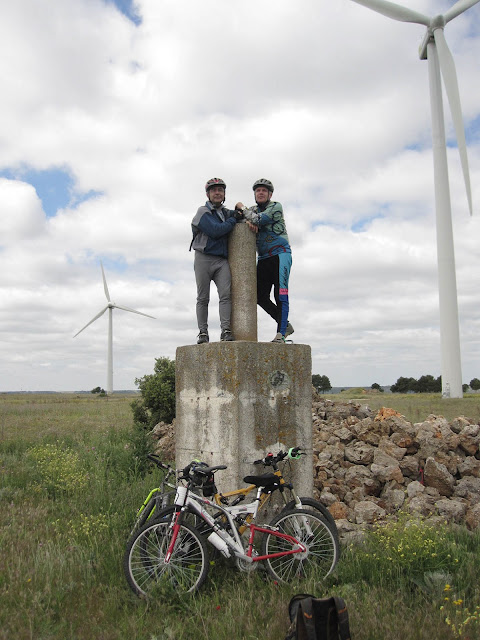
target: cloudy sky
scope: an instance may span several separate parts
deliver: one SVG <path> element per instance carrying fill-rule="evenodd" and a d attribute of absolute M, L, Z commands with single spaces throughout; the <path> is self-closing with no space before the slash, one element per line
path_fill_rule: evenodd
<path fill-rule="evenodd" d="M 74 339 L 74 335 L 106 305 L 100 265 L 102 260 L 112 300 L 156 317 L 151 319 L 121 311 L 114 312 L 114 389 L 135 389 L 134 379 L 152 371 L 156 356 L 174 357 L 177 346 L 196 342 L 194 259 L 189 251 L 191 218 L 204 200 L 204 182 L 218 175 L 227 181 L 227 205 L 252 201 L 251 185 L 257 177 L 268 177 L 275 185 L 275 196 L 284 206 L 294 260 L 290 284 L 291 316 L 295 341 L 312 346 L 313 372 L 328 376 L 333 386 L 392 384 L 400 377 L 441 374 L 433 171 L 427 62 L 418 59 L 418 48 L 424 36 L 423 26 L 392 21 L 348 0 L 115 0 L 15 0 L 0 9 L 0 390 L 81 390 L 106 385 L 107 313 Z M 445 33 L 456 62 L 467 136 L 474 209 L 470 217 L 449 110 L 446 115 L 464 383 L 480 374 L 480 3 L 448 24 Z M 403 4 L 431 16 L 445 11 L 454 0 L 403 0 Z M 276 332 L 272 319 L 259 311 L 259 339 L 271 340 Z M 218 306 L 213 287 L 210 317 L 211 339 L 219 339 Z"/>

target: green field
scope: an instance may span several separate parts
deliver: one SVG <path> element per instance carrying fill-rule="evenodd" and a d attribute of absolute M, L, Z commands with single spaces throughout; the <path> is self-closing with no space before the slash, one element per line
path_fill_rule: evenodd
<path fill-rule="evenodd" d="M 218 564 L 212 564 L 207 583 L 198 596 L 178 597 L 174 592 L 162 594 L 156 601 L 141 601 L 129 590 L 122 572 L 123 549 L 138 506 L 155 482 L 155 476 L 141 477 L 130 407 L 131 397 L 100 398 L 89 395 L 0 394 L 0 640 L 177 640 L 194 638 L 216 640 L 283 640 L 288 626 L 287 605 L 293 593 L 338 594 L 345 597 L 350 613 L 353 640 L 402 640 L 466 638 L 480 638 L 480 590 L 477 577 L 480 537 L 461 529 L 430 528 L 427 524 L 393 523 L 369 536 L 363 546 L 346 546 L 335 573 L 326 580 L 280 586 L 266 579 L 261 571 L 248 575 Z M 435 396 L 361 395 L 360 400 L 374 409 L 390 405 L 417 423 L 431 413 L 452 418 L 463 414 L 478 421 L 480 396 L 469 396 L 462 400 L 443 401 Z M 349 399 L 341 394 L 330 397 L 337 401 Z"/>
<path fill-rule="evenodd" d="M 360 389 L 353 389 L 336 394 L 321 396 L 337 402 L 346 402 L 354 400 L 367 405 L 373 410 L 377 410 L 382 407 L 387 407 L 395 409 L 413 423 L 424 421 L 429 414 L 444 416 L 449 421 L 461 415 L 480 423 L 480 393 L 468 393 L 461 399 L 443 399 L 437 394 L 428 393 L 416 394 L 370 393 Z"/>

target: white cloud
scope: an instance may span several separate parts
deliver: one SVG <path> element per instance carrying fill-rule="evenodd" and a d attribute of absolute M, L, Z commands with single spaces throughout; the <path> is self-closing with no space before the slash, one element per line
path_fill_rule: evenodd
<path fill-rule="evenodd" d="M 391 21 L 347 0 L 325 3 L 307 0 L 300 6 L 285 0 L 204 0 L 138 0 L 142 23 L 137 27 L 111 5 L 97 0 L 55 0 L 47 13 L 33 0 L 19 0 L 4 10 L 0 27 L 0 76 L 2 80 L 0 170 L 60 168 L 71 172 L 78 192 L 99 194 L 48 219 L 32 186 L 20 180 L 0 178 L 0 339 L 2 343 L 1 389 L 75 389 L 106 385 L 106 315 L 73 340 L 73 335 L 106 304 L 98 261 L 103 260 L 112 299 L 156 317 L 157 321 L 120 311 L 114 313 L 115 388 L 133 388 L 135 378 L 152 370 L 155 356 L 174 356 L 176 346 L 193 342 L 196 332 L 192 254 L 188 253 L 191 217 L 204 199 L 203 186 L 207 178 L 220 174 L 228 183 L 227 204 L 252 201 L 251 184 L 259 175 L 273 179 L 276 196 L 284 205 L 294 258 L 291 281 L 291 314 L 296 341 L 312 344 L 314 372 L 328 375 L 333 385 L 390 384 L 402 375 L 440 374 L 440 358 L 433 181 L 427 63 L 418 59 L 417 49 L 424 34 L 421 26 Z M 478 375 L 478 218 L 469 218 L 457 150 L 449 149 L 464 381 Z M 474 202 L 478 212 L 480 163 L 478 124 L 480 101 L 477 62 L 480 52 L 480 12 L 476 6 L 446 26 L 446 36 L 456 61 L 465 120 L 473 130 L 468 146 Z M 451 2 L 404 0 L 404 4 L 430 15 L 451 6 Z M 259 310 L 259 335 L 264 341 L 273 338 L 274 323 Z M 212 289 L 211 315 L 212 337 L 216 338 L 218 306 Z M 454 141 L 448 106 L 446 116 L 449 141 Z"/>

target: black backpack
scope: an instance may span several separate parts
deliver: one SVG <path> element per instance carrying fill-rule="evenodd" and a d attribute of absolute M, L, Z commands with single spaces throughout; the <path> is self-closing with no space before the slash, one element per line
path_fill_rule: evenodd
<path fill-rule="evenodd" d="M 291 625 L 285 640 L 350 640 L 350 633 L 347 606 L 341 597 L 317 598 L 308 594 L 298 594 L 292 598 L 289 604 L 289 614 Z"/>

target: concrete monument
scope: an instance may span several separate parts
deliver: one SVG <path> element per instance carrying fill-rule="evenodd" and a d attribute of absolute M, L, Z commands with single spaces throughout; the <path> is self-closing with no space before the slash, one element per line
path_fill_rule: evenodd
<path fill-rule="evenodd" d="M 237 224 L 231 235 L 229 247 L 229 261 L 232 273 L 232 331 L 236 341 L 177 347 L 176 358 L 176 462 L 178 468 L 185 467 L 193 458 L 199 458 L 209 464 L 226 464 L 229 468 L 216 474 L 220 490 L 227 491 L 242 487 L 244 475 L 265 471 L 252 465 L 253 461 L 278 450 L 298 446 L 306 450 L 307 456 L 292 465 L 292 479 L 299 495 L 312 495 L 313 487 L 312 456 L 312 413 L 311 350 L 308 345 L 257 342 L 255 236 L 245 224 Z"/>

